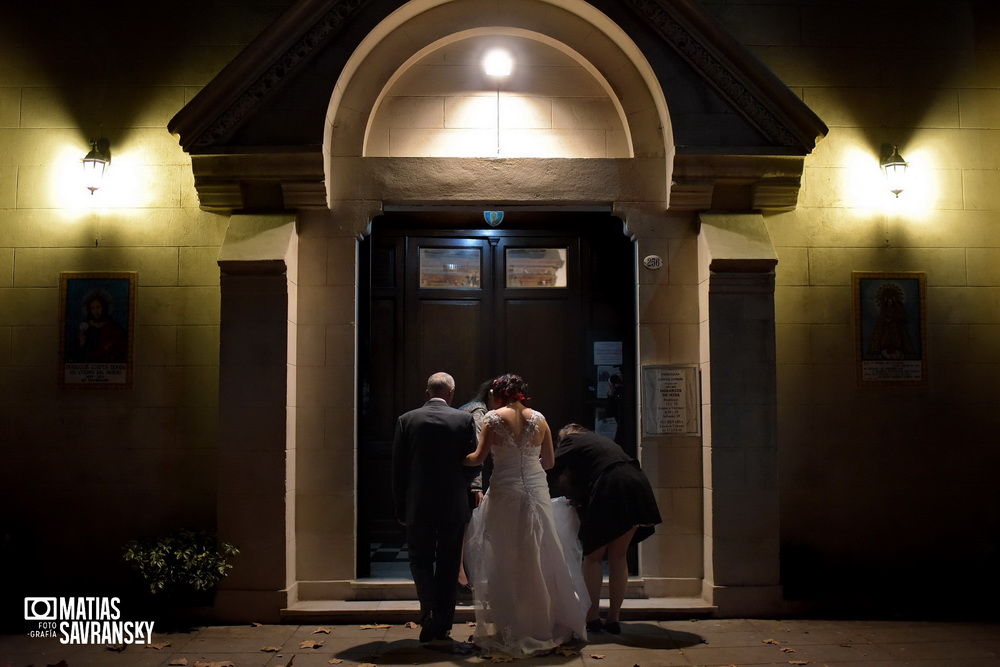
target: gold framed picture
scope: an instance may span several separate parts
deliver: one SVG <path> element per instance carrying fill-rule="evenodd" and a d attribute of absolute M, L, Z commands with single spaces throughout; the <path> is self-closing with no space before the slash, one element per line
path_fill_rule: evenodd
<path fill-rule="evenodd" d="M 137 272 L 62 272 L 60 276 L 60 325 L 59 384 L 68 387 L 131 388 L 133 375 L 133 352 L 135 299 L 137 278 Z"/>
<path fill-rule="evenodd" d="M 859 272 L 852 272 L 857 372 L 857 382 L 862 385 L 912 385 L 927 382 L 927 370 L 925 306 L 926 273 L 922 272 Z"/>

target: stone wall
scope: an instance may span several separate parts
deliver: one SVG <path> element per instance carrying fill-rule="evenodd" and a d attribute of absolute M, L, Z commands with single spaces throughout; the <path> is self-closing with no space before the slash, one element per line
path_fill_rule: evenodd
<path fill-rule="evenodd" d="M 804 185 L 796 211 L 765 217 L 779 257 L 776 302 L 784 582 L 787 596 L 866 594 L 970 595 L 954 578 L 994 583 L 1000 526 L 1000 496 L 991 477 L 1000 462 L 996 397 L 1000 382 L 1000 177 L 998 173 L 998 13 L 991 3 L 924 2 L 901 13 L 896 3 L 809 2 L 785 4 L 710 1 L 706 6 L 829 125 L 830 132 L 806 163 Z M 927 382 L 921 386 L 859 386 L 856 380 L 852 271 L 926 271 Z M 894 144 L 909 163 L 909 187 L 897 199 L 887 192 L 877 163 L 884 144 Z"/>

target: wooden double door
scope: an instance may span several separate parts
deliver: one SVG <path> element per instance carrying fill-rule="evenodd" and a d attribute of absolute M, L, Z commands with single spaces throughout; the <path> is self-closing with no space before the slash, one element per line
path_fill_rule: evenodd
<path fill-rule="evenodd" d="M 402 529 L 394 520 L 390 480 L 391 446 L 397 416 L 424 403 L 427 377 L 438 370 L 450 373 L 456 380 L 455 408 L 470 400 L 482 382 L 505 372 L 517 373 L 527 380 L 532 405 L 545 415 L 553 431 L 573 421 L 608 431 L 633 456 L 635 452 L 635 247 L 623 234 L 621 221 L 604 214 L 535 214 L 508 217 L 495 229 L 470 214 L 387 215 L 374 221 L 371 235 L 361 243 L 359 317 L 359 503 L 358 576 L 370 576 L 369 543 L 402 542 Z"/>

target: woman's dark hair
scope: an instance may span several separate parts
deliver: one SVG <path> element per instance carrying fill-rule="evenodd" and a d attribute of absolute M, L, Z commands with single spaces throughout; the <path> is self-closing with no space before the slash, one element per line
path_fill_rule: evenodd
<path fill-rule="evenodd" d="M 477 389 L 475 393 L 470 400 L 469 403 L 481 403 L 486 405 L 488 400 L 488 396 L 494 380 L 490 379 L 483 382 Z"/>
<path fill-rule="evenodd" d="M 527 393 L 528 389 L 527 384 L 520 376 L 508 373 L 497 378 L 493 381 L 490 389 L 497 400 L 504 406 L 512 402 L 517 401 L 525 402 L 529 400 Z"/>

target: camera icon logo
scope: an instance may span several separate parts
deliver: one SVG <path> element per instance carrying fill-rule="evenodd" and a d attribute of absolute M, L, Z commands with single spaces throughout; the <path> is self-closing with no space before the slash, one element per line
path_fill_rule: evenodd
<path fill-rule="evenodd" d="M 24 619 L 30 621 L 52 621 L 57 619 L 57 599 L 54 597 L 25 597 L 24 602 Z"/>

